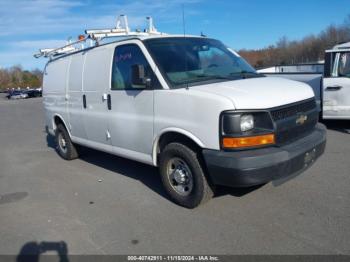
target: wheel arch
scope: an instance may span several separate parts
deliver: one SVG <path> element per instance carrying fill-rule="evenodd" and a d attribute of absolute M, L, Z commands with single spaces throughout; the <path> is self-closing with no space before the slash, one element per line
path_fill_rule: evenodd
<path fill-rule="evenodd" d="M 187 145 L 197 150 L 199 150 L 205 147 L 204 143 L 198 138 L 190 132 L 182 129 L 176 128 L 165 128 L 155 139 L 153 145 L 153 150 L 152 154 L 153 164 L 154 166 L 158 166 L 158 156 L 161 151 L 164 147 L 166 145 L 170 143 L 171 142 L 182 142 Z"/>
<path fill-rule="evenodd" d="M 67 131 L 70 137 L 71 137 L 71 134 L 69 128 L 68 130 L 68 126 L 61 115 L 59 114 L 54 114 L 52 121 L 53 132 L 54 130 L 54 133 L 56 129 L 59 124 L 63 124 Z"/>

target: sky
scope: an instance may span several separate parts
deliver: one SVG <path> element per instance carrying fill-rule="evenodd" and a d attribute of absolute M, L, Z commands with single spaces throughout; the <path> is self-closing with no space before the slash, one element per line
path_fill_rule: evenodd
<path fill-rule="evenodd" d="M 43 69 L 47 59 L 36 59 L 32 56 L 40 48 L 47 48 L 58 47 L 64 44 L 68 37 L 75 39 L 87 29 L 92 28 L 114 28 L 118 14 L 127 14 L 131 29 L 146 28 L 145 16 L 152 16 L 157 29 L 162 32 L 176 34 L 183 34 L 183 26 L 182 11 L 184 5 L 185 23 L 185 30 L 187 34 L 198 35 L 202 33 L 209 37 L 221 40 L 228 46 L 237 50 L 244 48 L 249 49 L 263 48 L 274 43 L 284 36 L 291 40 L 298 40 L 309 34 L 317 34 L 331 24 L 341 24 L 350 12 L 350 0 L 188 0 L 139 0 L 134 1 L 118 0 L 0 0 L 0 69 L 20 64 L 25 69 L 31 70 L 36 68 Z"/>

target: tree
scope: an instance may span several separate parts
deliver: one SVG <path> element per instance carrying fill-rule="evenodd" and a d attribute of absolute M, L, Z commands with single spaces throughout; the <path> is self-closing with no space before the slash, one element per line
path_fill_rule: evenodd
<path fill-rule="evenodd" d="M 36 69 L 31 71 L 25 70 L 24 71 L 20 65 L 17 65 L 7 69 L 0 69 L 0 90 L 5 90 L 8 88 L 19 88 L 17 87 L 24 88 L 28 87 L 33 88 L 37 88 L 42 86 L 42 73 L 40 70 Z"/>
<path fill-rule="evenodd" d="M 350 41 L 350 15 L 348 15 L 342 24 L 337 26 L 335 25 L 330 25 L 324 30 L 317 35 L 309 35 L 298 41 L 289 41 L 286 36 L 281 37 L 276 43 L 276 44 L 262 49 L 254 50 L 248 50 L 244 49 L 239 51 L 240 55 L 250 62 L 254 67 L 258 68 L 281 65 L 312 62 L 316 62 L 324 59 L 324 51 L 331 48 L 336 44 Z"/>

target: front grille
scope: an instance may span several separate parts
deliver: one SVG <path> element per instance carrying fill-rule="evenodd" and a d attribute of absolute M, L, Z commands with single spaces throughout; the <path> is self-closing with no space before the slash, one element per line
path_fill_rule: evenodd
<path fill-rule="evenodd" d="M 307 101 L 296 104 L 282 108 L 271 111 L 271 114 L 274 121 L 276 121 L 290 117 L 298 114 L 299 113 L 304 113 L 308 111 L 312 110 L 316 108 L 316 102 L 313 98 L 312 100 Z"/>
<path fill-rule="evenodd" d="M 294 141 L 311 133 L 317 123 L 317 118 L 313 118 L 304 124 L 300 126 L 296 126 L 283 130 L 277 132 L 276 141 L 277 144 L 283 144 L 290 143 Z"/>
<path fill-rule="evenodd" d="M 290 105 L 285 107 L 271 110 L 271 115 L 276 125 L 276 143 L 280 145 L 286 144 L 294 141 L 311 133 L 318 121 L 318 111 L 316 107 L 316 103 L 314 99 L 313 100 L 303 101 L 299 103 Z M 302 124 L 297 124 L 297 118 L 301 113 L 307 116 L 307 120 Z"/>

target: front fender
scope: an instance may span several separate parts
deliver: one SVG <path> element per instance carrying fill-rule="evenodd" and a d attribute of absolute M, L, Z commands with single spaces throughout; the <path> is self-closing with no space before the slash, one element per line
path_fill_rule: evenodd
<path fill-rule="evenodd" d="M 157 155 L 159 143 L 159 141 L 162 136 L 163 135 L 170 132 L 178 133 L 185 136 L 190 139 L 200 147 L 205 149 L 205 145 L 200 139 L 190 132 L 186 130 L 180 128 L 174 127 L 167 127 L 169 128 L 162 129 L 160 133 L 156 136 L 153 142 L 152 157 L 154 166 L 157 166 Z"/>

